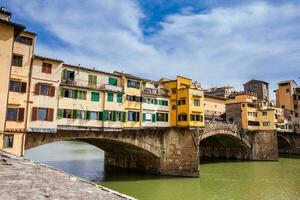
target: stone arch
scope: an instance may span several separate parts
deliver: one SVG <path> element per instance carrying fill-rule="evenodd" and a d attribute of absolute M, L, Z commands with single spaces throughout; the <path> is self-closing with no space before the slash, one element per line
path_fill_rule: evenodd
<path fill-rule="evenodd" d="M 155 137 L 156 135 L 147 134 L 142 137 L 137 135 L 137 133 L 124 131 L 120 132 L 83 132 L 61 131 L 55 134 L 43 133 L 28 133 L 26 136 L 25 150 L 27 150 L 39 146 L 59 141 L 70 140 L 78 140 L 86 142 L 99 148 L 105 151 L 122 152 L 117 150 L 131 150 L 134 152 L 145 153 L 143 154 L 159 158 L 161 157 L 161 149 L 159 143 L 160 141 L 158 137 Z"/>

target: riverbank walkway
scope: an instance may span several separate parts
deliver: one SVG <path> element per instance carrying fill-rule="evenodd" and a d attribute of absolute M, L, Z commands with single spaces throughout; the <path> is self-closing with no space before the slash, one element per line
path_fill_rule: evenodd
<path fill-rule="evenodd" d="M 67 173 L 62 171 L 30 160 L 5 153 L 0 150 L 0 200 L 36 200 L 53 199 L 60 200 L 64 199 L 81 200 L 89 199 L 94 200 L 128 200 L 135 199 L 111 190 Z"/>

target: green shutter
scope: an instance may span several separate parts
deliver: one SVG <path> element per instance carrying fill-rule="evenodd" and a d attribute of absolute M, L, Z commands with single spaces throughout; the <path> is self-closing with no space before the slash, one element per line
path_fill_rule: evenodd
<path fill-rule="evenodd" d="M 122 103 L 123 99 L 123 95 L 121 94 L 117 94 L 117 101 L 118 103 Z"/>
<path fill-rule="evenodd" d="M 169 114 L 167 112 L 166 114 L 166 122 L 168 122 L 168 118 Z"/>
<path fill-rule="evenodd" d="M 126 120 L 126 112 L 123 112 L 122 115 L 122 122 L 125 122 Z"/>
<path fill-rule="evenodd" d="M 113 93 L 109 92 L 107 94 L 107 101 L 109 102 L 113 102 Z"/>
<path fill-rule="evenodd" d="M 146 113 L 143 113 L 143 120 L 145 123 L 146 119 Z"/>
<path fill-rule="evenodd" d="M 156 115 L 154 114 L 152 114 L 152 122 L 155 122 L 156 120 Z"/>
<path fill-rule="evenodd" d="M 64 89 L 62 87 L 60 90 L 60 96 L 63 97 L 64 97 Z"/>
<path fill-rule="evenodd" d="M 112 77 L 109 77 L 109 84 L 112 85 L 117 86 L 117 79 Z"/>
<path fill-rule="evenodd" d="M 157 103 L 157 99 L 154 99 L 154 104 L 157 105 L 158 101 Z"/>
<path fill-rule="evenodd" d="M 74 94 L 73 98 L 76 99 L 78 98 L 78 90 L 73 90 Z"/>
<path fill-rule="evenodd" d="M 117 113 L 118 115 L 117 111 L 113 111 L 113 121 L 117 121 L 117 115 L 118 117 Z"/>
<path fill-rule="evenodd" d="M 91 118 L 91 111 L 86 111 L 86 120 L 90 120 Z"/>
<path fill-rule="evenodd" d="M 63 118 L 63 109 L 58 109 L 57 115 L 59 120 L 60 119 Z"/>
<path fill-rule="evenodd" d="M 103 121 L 107 121 L 108 119 L 108 111 L 103 111 Z"/>
<path fill-rule="evenodd" d="M 102 121 L 103 119 L 103 112 L 99 112 L 98 116 L 99 114 L 99 120 Z"/>
<path fill-rule="evenodd" d="M 77 110 L 73 110 L 72 117 L 74 119 L 78 118 L 77 117 Z"/>
<path fill-rule="evenodd" d="M 91 92 L 91 101 L 99 102 L 99 98 L 100 96 L 98 92 Z"/>

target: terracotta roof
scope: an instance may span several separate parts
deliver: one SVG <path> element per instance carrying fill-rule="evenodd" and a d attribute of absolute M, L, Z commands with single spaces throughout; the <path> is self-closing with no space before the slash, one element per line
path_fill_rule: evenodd
<path fill-rule="evenodd" d="M 120 72 L 116 71 L 112 74 L 117 74 L 125 76 L 127 78 L 138 80 L 144 80 L 144 79 L 133 75 L 128 73 Z"/>
<path fill-rule="evenodd" d="M 36 36 L 37 34 L 33 32 L 26 30 L 24 30 L 23 33 L 30 34 Z"/>
<path fill-rule="evenodd" d="M 68 64 L 63 64 L 64 66 L 74 68 L 76 69 L 88 71 L 96 73 L 100 73 L 114 76 L 121 76 L 116 74 L 115 74 L 99 70 L 98 70 L 94 68 L 85 67 L 79 66 Z"/>
<path fill-rule="evenodd" d="M 64 61 L 57 59 L 47 57 L 36 55 L 34 55 L 34 58 L 37 58 L 43 60 L 47 60 L 56 62 L 63 63 Z"/>
<path fill-rule="evenodd" d="M 0 19 L 0 23 L 5 24 L 11 26 L 15 27 L 14 28 L 14 37 L 17 37 L 26 27 L 24 25 L 12 22 L 13 21 L 9 21 L 2 19 Z"/>
<path fill-rule="evenodd" d="M 0 13 L 6 14 L 10 16 L 12 15 L 12 13 L 6 10 L 5 7 L 1 6 L 0 9 Z"/>

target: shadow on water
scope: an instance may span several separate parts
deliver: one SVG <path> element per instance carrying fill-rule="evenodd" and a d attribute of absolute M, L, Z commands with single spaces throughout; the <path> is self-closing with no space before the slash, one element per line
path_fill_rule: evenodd
<path fill-rule="evenodd" d="M 239 163 L 252 162 L 249 160 L 241 160 L 229 158 L 214 158 L 202 157 L 204 158 L 200 158 L 200 165 L 212 164 L 223 163 Z"/>
<path fill-rule="evenodd" d="M 285 158 L 296 159 L 300 159 L 300 155 L 298 154 L 292 154 L 280 153 L 279 156 L 279 158 Z"/>

